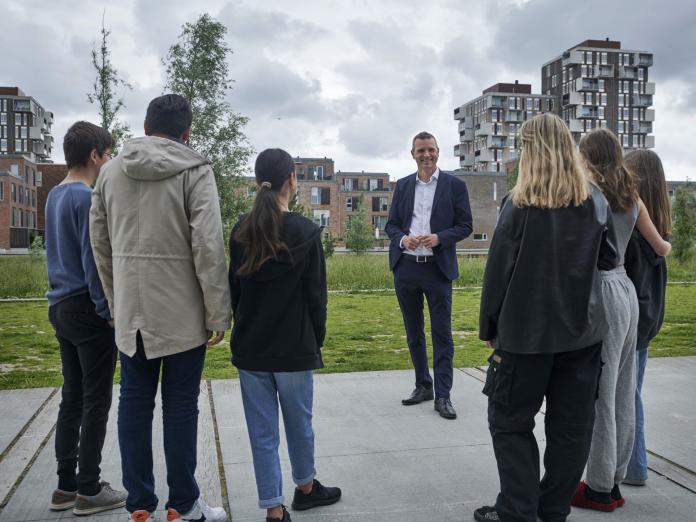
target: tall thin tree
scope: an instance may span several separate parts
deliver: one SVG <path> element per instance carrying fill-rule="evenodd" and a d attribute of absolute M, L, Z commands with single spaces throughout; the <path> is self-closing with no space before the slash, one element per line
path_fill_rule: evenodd
<path fill-rule="evenodd" d="M 130 137 L 130 125 L 119 121 L 118 114 L 125 106 L 123 98 L 118 96 L 119 87 L 132 91 L 132 86 L 121 77 L 111 61 L 111 53 L 108 43 L 108 39 L 111 33 L 105 26 L 104 16 L 103 15 L 101 31 L 101 44 L 99 50 L 94 43 L 91 53 L 92 64 L 96 72 L 93 89 L 87 96 L 89 102 L 97 105 L 101 126 L 111 132 L 114 141 L 113 152 L 117 153 L 123 140 Z"/>
<path fill-rule="evenodd" d="M 182 95 L 189 101 L 193 112 L 193 120 L 190 138 L 190 145 L 210 160 L 215 176 L 219 194 L 223 221 L 228 230 L 240 213 L 248 211 L 251 201 L 242 175 L 247 171 L 247 161 L 253 151 L 243 131 L 249 119 L 233 111 L 226 98 L 233 82 L 229 77 L 228 56 L 233 52 L 224 40 L 228 28 L 207 13 L 202 15 L 193 23 L 185 23 L 177 43 L 170 47 L 167 57 L 162 61 L 166 71 L 166 91 Z"/>

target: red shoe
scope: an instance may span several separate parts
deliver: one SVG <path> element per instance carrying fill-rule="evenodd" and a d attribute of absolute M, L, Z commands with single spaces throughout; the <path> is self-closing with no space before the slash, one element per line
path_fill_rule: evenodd
<path fill-rule="evenodd" d="M 605 512 L 612 512 L 618 507 L 616 501 L 611 501 L 607 503 L 591 500 L 587 496 L 587 491 L 589 488 L 585 482 L 581 480 L 571 500 L 571 506 Z"/>
<path fill-rule="evenodd" d="M 624 506 L 626 502 L 621 493 L 618 484 L 615 484 L 610 494 L 613 502 L 615 503 L 617 508 L 622 507 Z"/>

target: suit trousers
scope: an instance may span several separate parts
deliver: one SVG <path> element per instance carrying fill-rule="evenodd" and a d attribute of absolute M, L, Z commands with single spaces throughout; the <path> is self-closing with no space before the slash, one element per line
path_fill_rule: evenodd
<path fill-rule="evenodd" d="M 520 354 L 497 350 L 492 354 L 483 393 L 489 397 L 488 418 L 501 486 L 495 506 L 502 522 L 537 522 L 537 516 L 545 522 L 564 522 L 570 511 L 570 501 L 580 479 L 589 454 L 601 364 L 601 343 L 583 349 L 552 354 Z M 545 429 L 546 447 L 544 458 L 545 473 L 540 482 L 539 452 L 534 433 L 535 417 L 546 397 Z"/>
<path fill-rule="evenodd" d="M 435 398 L 449 398 L 453 377 L 453 354 L 454 350 L 451 331 L 452 287 L 451 281 L 445 277 L 435 262 L 419 263 L 403 258 L 394 269 L 394 286 L 404 321 L 408 345 L 415 372 L 415 383 L 428 389 L 433 388 L 433 380 L 430 375 L 426 346 L 424 318 L 424 295 L 427 300 L 429 311 L 432 341 Z"/>

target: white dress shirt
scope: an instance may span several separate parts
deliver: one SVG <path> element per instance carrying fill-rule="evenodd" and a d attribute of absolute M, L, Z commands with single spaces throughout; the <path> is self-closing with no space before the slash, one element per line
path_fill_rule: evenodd
<path fill-rule="evenodd" d="M 416 181 L 413 214 L 409 234 L 410 236 L 431 235 L 430 223 L 432 208 L 439 175 L 440 171 L 437 168 L 433 174 L 427 182 L 422 182 L 416 173 Z M 420 244 L 415 250 L 404 249 L 404 253 L 409 255 L 424 256 L 429 256 L 433 255 L 432 249 Z"/>

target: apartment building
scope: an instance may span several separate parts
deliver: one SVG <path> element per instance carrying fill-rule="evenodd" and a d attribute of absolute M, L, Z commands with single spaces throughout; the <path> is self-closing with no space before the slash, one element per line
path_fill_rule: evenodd
<path fill-rule="evenodd" d="M 624 149 L 645 148 L 654 148 L 653 123 L 656 114 L 652 108 L 656 85 L 650 81 L 650 68 L 653 64 L 653 54 L 645 51 L 622 49 L 619 41 L 606 40 L 587 40 L 567 50 L 560 55 L 544 64 L 541 69 L 542 93 L 556 97 L 559 101 L 554 111 L 566 121 L 577 143 L 585 133 L 595 128 L 608 128 L 616 134 Z"/>
<path fill-rule="evenodd" d="M 339 170 L 336 174 L 336 179 L 338 186 L 338 209 L 339 215 L 338 238 L 345 238 L 348 224 L 362 203 L 367 222 L 371 224 L 375 239 L 382 240 L 388 239 L 384 231 L 387 221 L 393 193 L 389 180 L 389 173 L 363 172 L 343 172 Z"/>
<path fill-rule="evenodd" d="M 300 204 L 310 209 L 314 220 L 320 225 L 325 227 L 325 230 L 330 231 L 333 237 L 339 237 L 338 205 L 338 187 L 334 175 L 334 161 L 330 158 L 312 158 L 294 157 L 296 175 L 298 180 L 298 195 Z"/>
<path fill-rule="evenodd" d="M 522 122 L 538 114 L 555 110 L 556 98 L 552 95 L 532 94 L 531 84 L 521 84 L 515 80 L 515 83 L 498 83 L 484 90 L 480 96 L 454 109 L 454 119 L 458 120 L 459 142 L 454 148 L 454 155 L 459 158 L 460 169 L 467 172 L 504 172 L 504 164 L 517 160 L 520 144 L 518 134 Z"/>
<path fill-rule="evenodd" d="M 12 248 L 25 248 L 29 247 L 34 236 L 42 232 L 38 227 L 39 214 L 43 210 L 39 207 L 38 196 L 38 190 L 42 183 L 42 172 L 38 170 L 38 166 L 23 155 L 1 155 L 0 160 L 0 250 L 6 250 Z"/>
<path fill-rule="evenodd" d="M 507 192 L 507 174 L 503 172 L 464 171 L 460 170 L 454 172 L 454 175 L 466 182 L 473 219 L 473 232 L 469 237 L 457 244 L 457 248 L 471 250 L 488 250 L 497 222 L 501 201 Z"/>
<path fill-rule="evenodd" d="M 51 134 L 51 128 L 53 121 L 53 114 L 45 109 L 32 97 L 27 95 L 17 87 L 0 87 L 0 157 L 10 155 L 22 155 L 32 162 L 36 163 L 49 161 L 53 146 L 53 138 Z"/>

